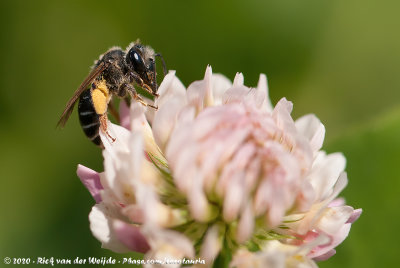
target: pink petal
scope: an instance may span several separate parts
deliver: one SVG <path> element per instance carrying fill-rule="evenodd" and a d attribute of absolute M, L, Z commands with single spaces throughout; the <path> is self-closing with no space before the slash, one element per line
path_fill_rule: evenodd
<path fill-rule="evenodd" d="M 269 201 L 267 195 L 269 193 L 270 189 L 269 185 L 267 180 L 262 180 L 258 186 L 256 190 L 255 198 L 254 203 L 255 215 L 258 216 L 262 215 L 267 209 L 268 204 L 269 206 Z"/>
<path fill-rule="evenodd" d="M 315 192 L 312 186 L 308 181 L 304 181 L 302 185 L 298 196 L 297 197 L 296 204 L 297 202 L 297 208 L 299 211 L 300 212 L 304 212 L 308 210 L 309 210 L 312 205 L 312 203 L 315 199 Z"/>
<path fill-rule="evenodd" d="M 164 78 L 158 89 L 158 94 L 161 95 L 157 98 L 155 103 L 158 107 L 159 108 L 163 107 L 167 100 L 173 97 L 185 98 L 186 96 L 186 90 L 182 83 L 181 82 L 175 75 L 175 71 L 169 71 L 169 72 Z"/>
<path fill-rule="evenodd" d="M 117 237 L 126 247 L 133 251 L 142 253 L 146 253 L 150 248 L 149 244 L 148 244 L 146 239 L 141 232 L 139 227 L 129 224 L 119 220 L 114 220 L 113 225 L 114 230 Z"/>
<path fill-rule="evenodd" d="M 102 131 L 99 132 L 100 136 L 101 139 L 105 148 L 104 152 L 105 151 L 109 152 L 112 158 L 117 159 L 117 152 L 127 152 L 127 150 L 130 134 L 131 132 L 125 128 L 118 125 L 114 124 L 109 121 L 107 122 L 108 130 L 107 128 L 109 135 L 116 139 L 113 142 L 108 135 L 107 135 Z"/>
<path fill-rule="evenodd" d="M 205 84 L 206 86 L 204 96 L 204 106 L 209 106 L 213 105 L 214 102 L 212 84 L 212 69 L 210 65 L 208 65 L 206 69 L 206 72 L 204 78 Z"/>
<path fill-rule="evenodd" d="M 282 98 L 277 104 L 273 110 L 272 115 L 278 127 L 283 131 L 284 135 L 281 136 L 283 142 L 294 148 L 293 153 L 298 158 L 303 170 L 303 173 L 305 173 L 310 169 L 313 159 L 313 153 L 311 148 L 310 143 L 307 138 L 299 134 L 296 127 L 294 122 L 290 114 L 293 108 L 293 104 L 284 98 Z"/>
<path fill-rule="evenodd" d="M 95 199 L 96 203 L 100 203 L 102 201 L 100 193 L 101 190 L 103 190 L 103 186 L 101 185 L 99 173 L 91 169 L 79 164 L 77 168 L 77 174 L 86 188 L 88 189 L 90 193 L 93 197 Z"/>
<path fill-rule="evenodd" d="M 239 73 L 236 73 L 233 83 L 233 87 L 239 87 L 244 85 L 244 78 L 243 74 L 238 72 Z"/>
<path fill-rule="evenodd" d="M 206 221 L 209 215 L 209 209 L 208 211 L 209 204 L 206 196 L 203 190 L 203 178 L 200 174 L 196 174 L 193 178 L 192 176 L 193 182 L 188 193 L 190 211 L 191 211 L 193 218 L 194 218 L 199 221 Z"/>
<path fill-rule="evenodd" d="M 310 141 L 310 145 L 314 153 L 321 149 L 324 140 L 325 132 L 325 128 L 324 126 L 316 116 L 312 114 L 307 115 L 303 116 L 302 117 L 296 120 L 295 124 L 298 131 L 303 135 Z"/>
<path fill-rule="evenodd" d="M 212 77 L 212 86 L 214 101 L 214 105 L 218 105 L 222 104 L 222 97 L 225 92 L 231 87 L 232 87 L 232 84 L 230 80 L 224 76 L 220 74 L 213 74 Z"/>
<path fill-rule="evenodd" d="M 352 214 L 349 219 L 348 219 L 346 223 L 354 223 L 360 216 L 362 212 L 362 209 L 361 208 L 359 209 L 354 210 Z"/>
<path fill-rule="evenodd" d="M 257 87 L 257 91 L 260 91 L 265 92 L 265 98 L 263 104 L 264 109 L 268 112 L 272 112 L 273 108 L 269 96 L 269 92 L 267 78 L 265 74 L 260 74 L 260 75 Z"/>
<path fill-rule="evenodd" d="M 129 251 L 127 247 L 120 242 L 111 226 L 113 220 L 122 216 L 116 213 L 116 208 L 107 206 L 103 202 L 94 206 L 89 214 L 90 228 L 94 237 L 95 237 L 102 243 L 102 247 L 120 253 Z"/>
<path fill-rule="evenodd" d="M 329 196 L 324 202 L 328 203 L 327 204 L 327 205 L 338 196 L 338 195 L 347 185 L 348 181 L 347 174 L 346 172 L 342 172 L 337 180 L 335 185 L 334 185 L 332 193 Z"/>
<path fill-rule="evenodd" d="M 175 231 L 167 229 L 160 229 L 153 225 L 147 225 L 142 229 L 144 234 L 145 234 L 151 247 L 151 249 L 145 257 L 151 257 L 151 255 L 158 252 L 162 254 L 166 244 L 170 248 L 174 248 L 174 252 L 176 255 L 171 257 L 181 258 L 184 257 L 194 258 L 195 252 L 192 241 L 188 237 L 182 233 Z"/>
<path fill-rule="evenodd" d="M 266 83 L 266 79 L 265 76 L 260 76 L 259 88 L 249 88 L 243 85 L 243 76 L 241 73 L 237 73 L 233 83 L 233 86 L 226 90 L 222 97 L 222 103 L 224 104 L 236 102 L 241 102 L 246 104 L 251 107 L 253 107 L 264 112 L 268 112 L 272 111 L 272 106 L 268 98 L 268 91 Z"/>
<path fill-rule="evenodd" d="M 219 226 L 216 224 L 209 228 L 204 239 L 203 246 L 202 244 L 200 256 L 204 259 L 205 259 L 206 263 L 210 263 L 213 262 L 220 251 L 221 250 L 222 242 L 220 238 L 219 230 Z"/>
<path fill-rule="evenodd" d="M 198 168 L 195 164 L 196 164 L 196 160 L 197 156 L 198 148 L 195 144 L 191 144 L 188 146 L 173 158 L 168 155 L 172 155 L 167 152 L 168 159 L 170 160 L 169 163 L 173 171 L 174 178 L 174 182 L 176 183 L 178 188 L 185 193 L 189 192 L 194 176 L 199 173 Z"/>
<path fill-rule="evenodd" d="M 345 201 L 344 198 L 341 197 L 339 198 L 334 199 L 331 203 L 329 203 L 328 207 L 334 207 L 343 206 L 345 205 Z"/>
<path fill-rule="evenodd" d="M 159 148 L 156 143 L 154 139 L 153 133 L 150 125 L 145 116 L 144 112 L 146 108 L 139 103 L 133 103 L 130 108 L 130 113 L 132 133 L 139 132 L 143 134 L 144 147 L 145 151 L 154 155 L 162 159 L 162 155 Z M 133 147 L 132 150 L 136 150 Z"/>
<path fill-rule="evenodd" d="M 230 88 L 223 94 L 222 98 L 222 102 L 223 104 L 227 104 L 235 102 L 242 102 L 245 100 L 249 101 L 248 93 L 249 95 L 250 90 L 248 87 L 241 85 L 236 86 L 234 83 L 234 86 Z M 251 102 L 251 97 L 250 100 Z"/>
<path fill-rule="evenodd" d="M 315 191 L 316 195 L 316 201 L 325 200 L 327 196 L 331 194 L 333 186 L 335 185 L 340 175 L 343 171 L 345 167 L 346 161 L 345 157 L 340 153 L 335 153 L 327 155 L 324 153 L 320 152 L 315 160 L 312 168 L 310 173 L 307 178 L 312 185 Z"/>
<path fill-rule="evenodd" d="M 120 104 L 120 108 L 119 106 L 120 112 L 120 125 L 125 128 L 129 130 L 130 130 L 130 110 L 128 106 L 125 101 L 121 101 Z"/>
<path fill-rule="evenodd" d="M 341 207 L 326 208 L 323 213 L 322 216 L 317 223 L 317 228 L 323 232 L 324 233 L 330 235 L 335 235 L 342 227 L 345 224 L 352 214 L 353 210 L 353 208 L 349 206 L 339 206 Z"/>
<path fill-rule="evenodd" d="M 232 106 L 226 107 L 228 106 L 218 106 L 216 107 L 211 107 L 205 110 L 201 113 L 198 116 L 195 120 L 195 124 L 193 126 L 193 134 L 195 135 L 195 139 L 198 140 L 205 138 L 208 136 L 212 136 L 217 128 L 223 123 L 230 122 L 233 120 L 230 116 L 234 116 L 236 119 L 241 116 L 244 111 L 237 111 L 236 107 Z"/>
<path fill-rule="evenodd" d="M 187 98 L 189 103 L 195 106 L 198 112 L 202 110 L 203 110 L 203 108 L 207 106 L 211 106 L 213 103 L 212 80 L 212 70 L 210 66 L 207 66 L 207 68 L 205 74 L 204 79 L 199 81 L 196 81 L 190 84 L 187 90 Z"/>
<path fill-rule="evenodd" d="M 328 259 L 334 255 L 336 254 L 336 250 L 334 249 L 332 249 L 330 250 L 324 254 L 321 255 L 312 259 L 315 261 L 323 261 Z"/>
<path fill-rule="evenodd" d="M 141 131 L 146 132 L 144 131 L 149 131 L 151 132 L 150 126 L 145 116 L 145 113 L 146 107 L 139 103 L 132 103 L 130 110 L 131 123 L 132 131 Z"/>
<path fill-rule="evenodd" d="M 327 198 L 327 199 L 317 204 L 314 204 L 312 210 L 306 214 L 304 219 L 295 224 L 288 224 L 293 226 L 290 227 L 295 229 L 298 234 L 304 234 L 308 232 L 312 228 L 314 228 L 315 221 L 321 217 L 321 214 L 323 214 L 326 208 L 346 186 L 348 181 L 346 172 L 342 172 L 339 176 L 333 189 L 331 193 Z"/>
<path fill-rule="evenodd" d="M 220 176 L 220 182 L 219 186 L 223 187 L 221 194 L 226 193 L 230 186 L 230 183 L 235 175 L 236 174 L 244 172 L 246 169 L 246 174 L 241 175 L 241 180 L 243 180 L 243 185 L 240 187 L 251 187 L 251 185 L 244 185 L 251 183 L 252 177 L 247 179 L 251 181 L 245 181 L 245 177 L 248 173 L 246 167 L 250 163 L 255 162 L 259 162 L 254 160 L 254 155 L 257 150 L 253 144 L 249 142 L 250 143 L 240 144 L 241 147 L 238 148 L 235 153 L 232 160 L 229 161 L 223 168 L 222 174 Z M 254 169 L 257 167 L 253 167 L 253 171 Z M 248 193 L 250 194 L 250 190 Z M 253 175 L 254 177 L 254 172 Z M 248 174 L 251 175 L 253 174 Z"/>
<path fill-rule="evenodd" d="M 251 131 L 249 128 L 244 128 L 231 133 L 231 135 L 227 136 L 224 141 L 224 149 L 220 155 L 219 163 L 223 163 L 229 159 L 242 145 L 242 144 Z M 230 179 L 230 175 L 232 174 L 233 169 L 233 165 L 227 165 L 224 169 L 218 182 L 216 186 L 216 192 L 222 196 L 224 194 Z M 244 159 L 237 159 L 238 163 L 242 161 Z"/>
<path fill-rule="evenodd" d="M 259 90 L 255 88 L 250 88 L 250 90 L 247 98 L 247 103 L 251 104 L 249 105 L 255 105 L 252 107 L 254 107 L 261 110 L 265 105 L 266 97 L 267 99 L 266 93 L 265 91 Z"/>
<path fill-rule="evenodd" d="M 161 106 L 155 115 L 152 126 L 153 133 L 155 141 L 162 151 L 165 151 L 166 145 L 173 130 L 175 126 L 177 119 L 178 113 L 182 108 L 185 103 L 182 100 L 182 98 L 176 97 L 172 97 L 166 101 L 166 105 Z"/>
<path fill-rule="evenodd" d="M 230 222 L 236 219 L 238 215 L 245 197 L 244 192 L 245 188 L 244 187 L 244 177 L 245 175 L 243 171 L 234 173 L 227 186 L 225 190 L 225 195 L 223 207 L 223 216 L 226 222 Z"/>
<path fill-rule="evenodd" d="M 343 242 L 348 235 L 351 227 L 351 224 L 344 224 L 339 230 L 337 233 L 332 236 L 330 236 L 331 240 L 329 243 L 322 245 L 318 246 L 312 250 L 312 252 L 307 255 L 311 258 L 317 258 L 324 255 L 329 252 Z"/>
<path fill-rule="evenodd" d="M 274 118 L 277 122 L 278 126 L 285 130 L 286 128 L 286 130 L 291 129 L 289 130 L 295 129 L 292 118 L 290 115 L 293 109 L 293 103 L 289 101 L 288 102 L 286 98 L 282 98 L 276 105 L 274 109 L 272 114 Z"/>
<path fill-rule="evenodd" d="M 135 204 L 136 205 L 129 205 L 125 207 L 122 209 L 122 213 L 128 217 L 130 221 L 137 224 L 141 224 L 144 223 L 144 215 L 143 210 L 140 206 Z"/>
<path fill-rule="evenodd" d="M 159 205 L 159 201 L 157 195 L 149 185 L 143 185 L 140 187 L 138 187 L 136 194 L 137 194 L 137 198 L 139 206 L 142 208 L 144 221 L 146 224 L 153 225 L 158 225 L 158 221 L 159 215 L 156 210 L 158 210 Z"/>
<path fill-rule="evenodd" d="M 102 185 L 106 188 L 111 188 L 113 192 L 119 196 L 119 197 L 123 196 L 123 191 L 119 192 L 121 184 L 117 181 L 122 177 L 118 175 L 120 167 L 121 157 L 123 156 L 127 158 L 129 154 L 129 148 L 130 144 L 131 132 L 125 128 L 118 125 L 115 125 L 109 122 L 108 129 L 113 137 L 115 137 L 115 142 L 110 142 L 105 134 L 100 130 L 100 135 L 104 144 L 105 148 L 103 151 L 104 163 L 104 167 L 105 171 L 103 176 L 101 178 Z"/>
<path fill-rule="evenodd" d="M 254 157 L 250 163 L 249 162 L 248 166 L 246 170 L 245 181 L 245 192 L 249 194 L 253 191 L 256 186 L 256 184 L 260 175 L 261 169 L 262 161 L 260 158 L 256 158 Z"/>
<path fill-rule="evenodd" d="M 237 234 L 238 240 L 241 244 L 242 243 L 249 239 L 253 232 L 255 223 L 254 220 L 254 215 L 252 205 L 250 200 L 246 205 L 243 212 L 242 213 L 239 221 Z"/>
<path fill-rule="evenodd" d="M 205 88 L 206 86 L 204 80 L 198 80 L 200 81 L 195 81 L 190 84 L 187 89 L 187 99 L 189 104 L 195 107 L 197 112 L 201 111 L 204 106 L 203 100 L 204 101 Z"/>

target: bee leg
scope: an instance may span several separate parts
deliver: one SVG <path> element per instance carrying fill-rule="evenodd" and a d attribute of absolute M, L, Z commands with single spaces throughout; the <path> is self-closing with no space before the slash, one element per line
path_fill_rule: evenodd
<path fill-rule="evenodd" d="M 117 93 L 117 96 L 123 99 L 123 100 L 128 107 L 130 107 L 130 99 L 128 95 L 126 94 L 128 90 L 129 91 L 132 90 L 132 85 L 128 83 L 125 83 L 121 85 Z"/>
<path fill-rule="evenodd" d="M 136 91 L 132 92 L 133 91 L 129 91 L 132 98 L 141 103 L 142 105 L 150 107 L 156 110 L 158 109 L 158 107 L 147 103 L 143 100 L 141 96 L 136 93 Z"/>
<path fill-rule="evenodd" d="M 129 84 L 124 84 L 123 86 L 126 91 L 129 92 L 130 96 L 135 100 L 141 103 L 142 105 L 150 107 L 156 110 L 158 109 L 158 107 L 147 103 L 144 101 L 140 95 L 138 95 L 133 85 Z"/>
<path fill-rule="evenodd" d="M 151 94 L 156 97 L 159 97 L 159 94 L 158 94 L 151 89 L 149 85 L 145 84 L 143 80 L 139 77 L 139 75 L 134 72 L 130 72 L 130 74 L 129 74 L 134 80 L 137 84 Z"/>
<path fill-rule="evenodd" d="M 101 131 L 107 135 L 112 141 L 113 142 L 115 142 L 116 139 L 110 135 L 107 129 L 107 123 L 108 117 L 107 119 L 107 115 L 106 113 L 101 115 L 100 114 L 99 120 L 100 118 L 100 125 Z"/>

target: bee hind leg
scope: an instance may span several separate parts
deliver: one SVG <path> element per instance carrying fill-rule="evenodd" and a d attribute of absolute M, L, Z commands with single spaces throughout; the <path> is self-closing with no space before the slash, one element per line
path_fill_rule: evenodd
<path fill-rule="evenodd" d="M 106 112 L 105 114 L 100 115 L 100 125 L 101 131 L 107 135 L 111 140 L 113 142 L 115 142 L 116 139 L 110 135 L 107 129 L 107 122 L 108 120 Z"/>

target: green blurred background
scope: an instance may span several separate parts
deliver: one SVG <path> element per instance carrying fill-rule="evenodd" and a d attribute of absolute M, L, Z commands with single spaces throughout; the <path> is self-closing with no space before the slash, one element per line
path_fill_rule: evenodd
<path fill-rule="evenodd" d="M 294 102 L 294 118 L 310 112 L 315 113 L 326 126 L 327 132 L 324 148 L 329 152 L 342 151 L 347 158 L 348 186 L 342 194 L 351 206 L 364 208 L 364 214 L 353 226 L 350 236 L 337 250 L 338 254 L 328 261 L 319 263 L 320 267 L 388 267 L 398 263 L 399 190 L 400 130 L 400 36 L 399 1 L 348 0 L 202 1 L 30 1 L 0 0 L 0 7 L 0 118 L 1 122 L 0 139 L 0 212 L 0 267 L 4 257 L 57 257 L 68 258 L 96 256 L 119 256 L 101 248 L 98 241 L 93 238 L 89 229 L 88 214 L 94 201 L 76 176 L 76 165 L 80 163 L 99 171 L 103 170 L 101 152 L 86 139 L 81 131 L 76 112 L 62 131 L 54 128 L 66 102 L 87 74 L 94 60 L 111 46 L 116 45 L 124 47 L 138 38 L 163 54 L 168 68 L 177 70 L 177 74 L 186 86 L 192 81 L 202 78 L 207 64 L 211 64 L 214 72 L 221 72 L 232 80 L 236 72 L 244 72 L 246 85 L 256 86 L 259 73 L 267 73 L 273 104 L 284 96 Z"/>

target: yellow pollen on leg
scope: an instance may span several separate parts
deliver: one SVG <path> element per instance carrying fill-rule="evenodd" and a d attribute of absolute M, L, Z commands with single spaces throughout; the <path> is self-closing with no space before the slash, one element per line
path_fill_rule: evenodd
<path fill-rule="evenodd" d="M 94 107 L 97 114 L 103 114 L 107 112 L 108 103 L 110 98 L 109 93 L 109 91 L 105 84 L 105 82 L 101 81 L 100 83 L 96 85 L 96 88 L 92 89 L 91 93 L 93 104 Z"/>

